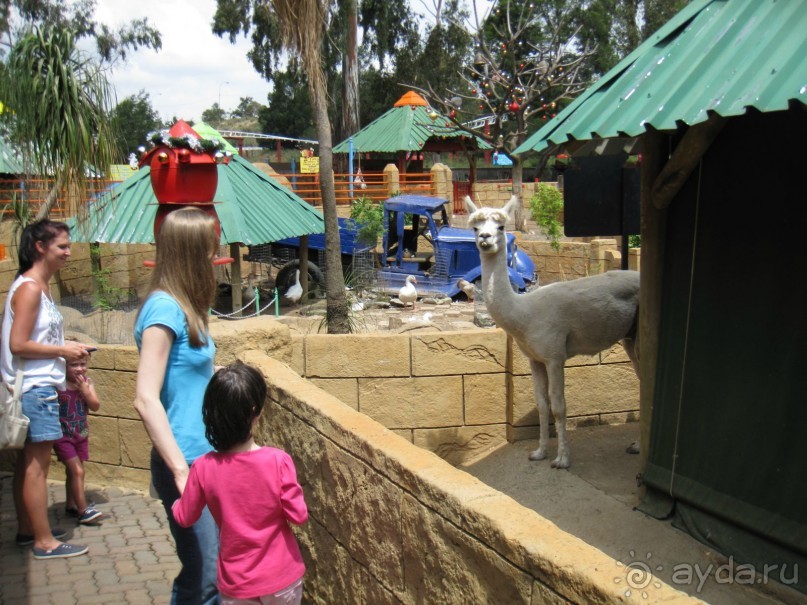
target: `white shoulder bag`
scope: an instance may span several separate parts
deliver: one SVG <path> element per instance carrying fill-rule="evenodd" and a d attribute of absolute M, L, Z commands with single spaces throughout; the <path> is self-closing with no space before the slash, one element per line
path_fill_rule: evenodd
<path fill-rule="evenodd" d="M 29 418 L 22 413 L 22 405 L 21 401 L 24 373 L 22 369 L 16 371 L 15 384 L 12 392 L 4 383 L 0 384 L 0 450 L 6 450 L 23 449 L 29 426 Z"/>

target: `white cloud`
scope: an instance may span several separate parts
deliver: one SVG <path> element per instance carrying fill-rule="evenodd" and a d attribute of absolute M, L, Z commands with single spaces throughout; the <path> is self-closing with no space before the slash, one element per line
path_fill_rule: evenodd
<path fill-rule="evenodd" d="M 212 33 L 211 25 L 216 5 L 215 0 L 141 0 L 135 3 L 128 0 L 99 0 L 96 11 L 96 19 L 113 27 L 137 18 L 147 17 L 150 24 L 160 30 L 162 37 L 162 49 L 157 52 L 143 48 L 130 54 L 126 63 L 117 65 L 109 78 L 115 86 L 119 100 L 143 90 L 150 94 L 152 105 L 165 120 L 175 116 L 188 120 L 200 118 L 202 112 L 220 100 L 226 112 L 236 108 L 241 97 L 251 97 L 265 105 L 271 86 L 259 76 L 245 55 L 251 49 L 251 42 L 242 35 L 234 46 L 226 37 L 220 38 Z"/>

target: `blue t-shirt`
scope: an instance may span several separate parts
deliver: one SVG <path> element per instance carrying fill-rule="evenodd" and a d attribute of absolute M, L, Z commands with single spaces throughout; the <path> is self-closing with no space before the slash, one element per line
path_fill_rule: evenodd
<path fill-rule="evenodd" d="M 157 325 L 164 326 L 173 332 L 175 336 L 169 355 L 164 382 L 160 396 L 176 441 L 186 460 L 190 464 L 197 458 L 213 449 L 205 437 L 205 429 L 202 417 L 202 406 L 204 393 L 213 372 L 216 347 L 208 334 L 207 343 L 198 348 L 190 347 L 186 318 L 179 304 L 165 292 L 154 292 L 147 299 L 138 316 L 134 330 L 136 343 L 140 351 L 143 332 L 149 327 Z"/>

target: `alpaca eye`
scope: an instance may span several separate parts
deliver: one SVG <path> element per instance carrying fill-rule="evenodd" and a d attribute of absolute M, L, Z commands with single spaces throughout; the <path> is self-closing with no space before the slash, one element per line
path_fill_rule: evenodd
<path fill-rule="evenodd" d="M 504 231 L 504 229 L 505 229 L 503 225 L 502 225 L 498 227 L 499 232 L 500 231 Z"/>
<path fill-rule="evenodd" d="M 478 227 L 473 227 L 473 231 L 476 233 L 478 233 L 479 229 Z"/>

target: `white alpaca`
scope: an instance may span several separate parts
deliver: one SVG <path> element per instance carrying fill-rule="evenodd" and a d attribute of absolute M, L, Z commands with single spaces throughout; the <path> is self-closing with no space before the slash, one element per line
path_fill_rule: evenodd
<path fill-rule="evenodd" d="M 579 354 L 594 355 L 621 340 L 638 376 L 638 362 L 635 352 L 635 336 L 639 299 L 639 274 L 634 271 L 610 271 L 603 274 L 550 284 L 523 294 L 515 293 L 510 284 L 507 268 L 505 223 L 519 201 L 514 196 L 503 209 L 477 208 L 468 196 L 465 201 L 470 214 L 468 223 L 474 230 L 481 259 L 483 296 L 489 313 L 497 325 L 510 335 L 529 359 L 540 423 L 539 447 L 528 456 L 532 460 L 546 459 L 549 436 L 549 408 L 554 416 L 558 438 L 558 456 L 552 463 L 553 468 L 569 468 L 570 454 L 566 431 L 566 404 L 564 392 L 564 366 L 566 359 Z"/>

